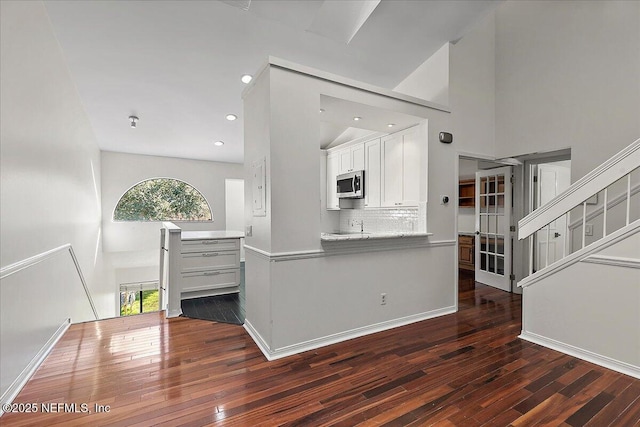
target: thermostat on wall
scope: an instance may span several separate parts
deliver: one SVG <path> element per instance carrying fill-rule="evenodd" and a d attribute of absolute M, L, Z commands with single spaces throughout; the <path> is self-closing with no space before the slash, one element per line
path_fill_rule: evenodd
<path fill-rule="evenodd" d="M 453 137 L 451 133 L 445 132 L 440 132 L 439 134 L 439 138 L 440 142 L 450 144 L 448 143 L 452 143 L 453 139 Z"/>

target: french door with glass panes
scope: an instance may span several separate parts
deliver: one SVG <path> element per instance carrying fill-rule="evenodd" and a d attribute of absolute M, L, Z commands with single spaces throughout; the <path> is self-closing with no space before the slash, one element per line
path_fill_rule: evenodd
<path fill-rule="evenodd" d="M 512 204 L 511 199 L 511 167 L 501 167 L 495 169 L 485 170 L 476 172 L 475 230 L 475 280 L 482 283 L 507 291 L 511 291 L 511 242 L 510 229 Z"/>

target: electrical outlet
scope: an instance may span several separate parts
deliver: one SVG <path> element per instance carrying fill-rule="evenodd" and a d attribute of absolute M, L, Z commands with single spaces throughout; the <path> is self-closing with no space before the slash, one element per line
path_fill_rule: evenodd
<path fill-rule="evenodd" d="M 387 294 L 385 293 L 381 293 L 380 296 L 380 304 L 382 305 L 386 305 L 387 301 Z"/>
<path fill-rule="evenodd" d="M 251 225 L 247 225 L 246 227 L 245 225 L 245 237 L 251 237 L 252 235 L 252 227 Z"/>
<path fill-rule="evenodd" d="M 439 201 L 440 205 L 445 205 L 449 203 L 450 199 L 448 195 L 440 195 L 439 197 Z"/>
<path fill-rule="evenodd" d="M 588 236 L 593 236 L 593 224 L 585 224 L 585 235 Z"/>

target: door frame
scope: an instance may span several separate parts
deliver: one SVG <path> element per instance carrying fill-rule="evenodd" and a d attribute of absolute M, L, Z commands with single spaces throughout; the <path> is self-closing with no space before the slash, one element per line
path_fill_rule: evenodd
<path fill-rule="evenodd" d="M 524 217 L 524 165 L 519 160 L 510 158 L 506 159 L 499 159 L 495 157 L 477 153 L 461 151 L 456 151 L 455 173 L 456 179 L 456 192 L 458 191 L 459 169 L 460 160 L 463 159 L 475 160 L 479 162 L 495 163 L 496 167 L 503 166 L 512 166 L 512 172 L 514 179 L 511 185 L 512 191 L 512 202 L 513 206 L 511 218 L 512 224 L 516 224 L 520 219 Z M 511 275 L 516 278 L 510 281 L 510 292 L 518 294 L 522 294 L 522 289 L 517 287 L 516 283 L 524 277 L 528 261 L 524 253 L 524 242 L 518 240 L 515 233 L 510 233 L 511 237 Z M 456 245 L 455 258 L 455 272 L 456 290 L 457 292 L 459 255 L 458 238 L 458 226 L 459 204 L 457 195 L 455 198 L 455 210 L 456 214 L 455 229 Z"/>

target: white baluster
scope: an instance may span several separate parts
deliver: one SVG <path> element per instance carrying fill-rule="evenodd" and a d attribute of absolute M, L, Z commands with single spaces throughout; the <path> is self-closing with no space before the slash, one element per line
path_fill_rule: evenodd
<path fill-rule="evenodd" d="M 545 262 L 545 266 L 546 268 L 549 264 L 549 255 L 550 235 L 550 224 L 547 225 L 546 240 L 546 245 Z"/>
<path fill-rule="evenodd" d="M 584 202 L 583 203 L 582 224 L 582 248 L 586 247 L 585 246 L 586 240 L 586 217 L 587 205 L 586 201 Z"/>
<path fill-rule="evenodd" d="M 607 218 L 608 198 L 608 187 L 604 189 L 604 193 L 603 212 L 603 237 L 607 237 Z"/>
<path fill-rule="evenodd" d="M 534 246 L 533 244 L 535 232 L 534 234 L 532 234 L 528 237 L 529 243 L 529 274 L 533 274 L 533 265 L 534 251 L 533 253 Z"/>
<path fill-rule="evenodd" d="M 629 225 L 630 221 L 630 214 L 631 194 L 631 176 L 630 172 L 627 176 L 627 194 L 626 215 L 626 225 Z"/>

